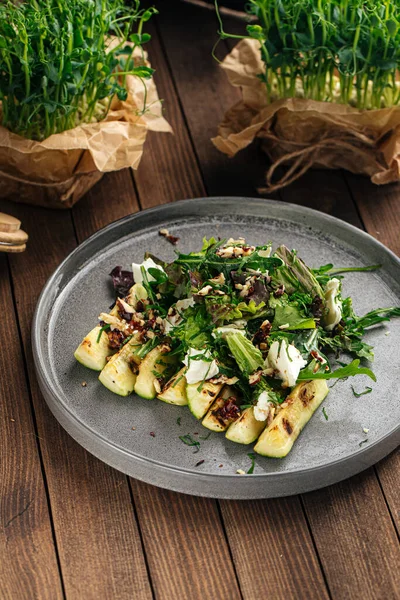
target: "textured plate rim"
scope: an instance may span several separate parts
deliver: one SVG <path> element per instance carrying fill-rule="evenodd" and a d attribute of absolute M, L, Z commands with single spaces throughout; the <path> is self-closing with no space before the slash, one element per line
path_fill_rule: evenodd
<path fill-rule="evenodd" d="M 312 216 L 352 232 L 385 253 L 389 257 L 400 267 L 400 259 L 387 247 L 365 231 L 329 214 L 307 207 L 275 200 L 230 196 L 208 197 L 180 200 L 127 215 L 109 224 L 95 232 L 69 253 L 47 280 L 38 299 L 34 314 L 32 326 L 32 347 L 35 367 L 41 390 L 50 409 L 59 421 L 59 411 L 73 422 L 72 429 L 83 430 L 106 448 L 137 462 L 159 469 L 171 475 L 178 473 L 186 477 L 194 477 L 198 480 L 220 482 L 221 480 L 235 482 L 246 480 L 249 487 L 250 481 L 278 481 L 295 476 L 305 477 L 329 470 L 352 461 L 360 461 L 361 465 L 352 469 L 350 473 L 333 479 L 337 481 L 356 474 L 372 465 L 385 456 L 399 444 L 400 423 L 394 426 L 388 433 L 371 444 L 355 451 L 351 454 L 337 459 L 325 465 L 288 470 L 284 472 L 262 473 L 254 473 L 250 479 L 237 474 L 217 473 L 204 473 L 191 469 L 174 466 L 136 454 L 107 439 L 79 419 L 62 400 L 49 382 L 46 369 L 43 365 L 40 343 L 41 335 L 41 307 L 47 294 L 54 295 L 52 291 L 55 283 L 66 265 L 96 239 L 127 222 L 135 221 L 154 213 L 159 214 L 165 212 L 168 219 L 168 210 L 173 206 L 189 206 L 200 201 L 213 203 L 232 202 L 247 200 L 258 203 L 263 206 L 269 205 Z M 81 440 L 80 436 L 74 435 L 63 421 L 62 427 L 92 454 L 97 455 Z M 259 498 L 268 496 L 250 493 L 249 495 L 238 495 L 237 498 Z M 207 496 L 236 498 L 234 495 L 214 494 L 206 493 Z M 308 490 L 324 487 L 318 484 L 305 486 Z M 102 458 L 103 461 L 118 469 L 114 461 Z M 383 448 L 392 438 L 395 438 L 389 450 Z M 187 493 L 179 487 L 170 486 L 170 489 Z M 52 402 L 56 402 L 57 410 L 53 410 Z M 147 481 L 156 485 L 150 476 Z"/>

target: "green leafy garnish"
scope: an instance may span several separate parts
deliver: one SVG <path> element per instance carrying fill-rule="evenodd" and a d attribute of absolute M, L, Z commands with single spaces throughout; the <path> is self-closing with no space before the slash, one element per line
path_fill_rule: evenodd
<path fill-rule="evenodd" d="M 203 440 L 207 440 L 210 437 L 211 433 L 210 431 L 209 433 L 204 436 L 199 436 L 199 439 Z"/>
<path fill-rule="evenodd" d="M 316 361 L 311 361 L 307 367 L 300 371 L 297 382 L 316 379 L 320 379 L 345 378 L 358 375 L 366 375 L 376 382 L 376 376 L 368 367 L 359 367 L 360 361 L 359 359 L 355 359 L 349 364 L 344 367 L 340 367 L 334 371 L 324 372 L 318 371 L 314 373 L 314 370 L 317 365 Z"/>
<path fill-rule="evenodd" d="M 100 328 L 99 333 L 97 337 L 96 342 L 97 344 L 101 342 L 100 341 L 103 331 L 106 331 L 110 329 L 110 324 L 106 324 Z"/>
<path fill-rule="evenodd" d="M 354 396 L 358 398 L 364 395 L 368 394 L 372 392 L 372 388 L 370 387 L 366 387 L 364 391 L 362 392 L 357 393 L 352 385 L 351 384 L 351 388 Z"/>
<path fill-rule="evenodd" d="M 323 406 L 322 412 L 326 421 L 328 421 L 329 418 L 326 412 L 325 406 L 324 408 Z"/>
<path fill-rule="evenodd" d="M 263 366 L 264 362 L 261 352 L 247 338 L 240 334 L 232 333 L 227 338 L 227 343 L 232 354 L 241 371 L 247 376 Z"/>
<path fill-rule="evenodd" d="M 253 474 L 255 466 L 255 458 L 256 458 L 255 454 L 251 453 L 250 452 L 247 456 L 251 459 L 251 465 L 248 470 L 247 473 L 248 474 Z"/>
<path fill-rule="evenodd" d="M 181 417 L 178 417 L 176 423 L 177 421 L 177 423 L 180 427 L 181 423 Z"/>
<path fill-rule="evenodd" d="M 363 440 L 359 443 L 359 447 L 360 447 L 364 444 L 368 442 L 368 438 L 364 440 Z"/>
<path fill-rule="evenodd" d="M 179 439 L 186 445 L 193 447 L 196 447 L 195 452 L 198 452 L 200 448 L 200 442 L 194 439 L 190 434 L 187 434 L 183 436 L 179 436 Z"/>

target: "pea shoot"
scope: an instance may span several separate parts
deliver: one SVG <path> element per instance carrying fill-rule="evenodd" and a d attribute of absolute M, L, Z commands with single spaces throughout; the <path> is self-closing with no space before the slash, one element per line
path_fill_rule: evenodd
<path fill-rule="evenodd" d="M 5 128 L 26 138 L 40 140 L 82 124 L 105 119 L 115 96 L 122 101 L 127 98 L 126 79 L 129 74 L 144 79 L 151 77 L 153 71 L 144 64 L 142 46 L 150 40 L 150 35 L 143 32 L 144 25 L 157 11 L 153 8 L 141 9 L 139 0 L 135 0 L 126 7 L 123 0 L 71 0 L 67 2 L 56 0 L 28 0 L 21 2 L 6 0 L 0 3 L 0 100 L 1 104 L 0 121 Z"/>
<path fill-rule="evenodd" d="M 349 104 L 360 109 L 374 109 L 398 105 L 400 98 L 400 89 L 397 79 L 400 57 L 400 22 L 398 12 L 398 3 L 385 0 L 249 0 L 246 5 L 247 12 L 257 21 L 247 26 L 248 36 L 259 41 L 262 59 L 265 65 L 265 72 L 259 76 L 264 81 L 269 101 L 289 97 L 304 97 L 309 99 Z M 225 32 L 220 15 L 220 35 L 222 39 L 229 37 L 241 38 Z"/>

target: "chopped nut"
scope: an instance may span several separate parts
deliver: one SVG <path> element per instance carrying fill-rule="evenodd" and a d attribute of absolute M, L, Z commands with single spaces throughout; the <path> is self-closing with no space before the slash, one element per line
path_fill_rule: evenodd
<path fill-rule="evenodd" d="M 249 376 L 249 385 L 254 385 L 260 382 L 262 375 L 262 370 L 257 370 Z"/>
<path fill-rule="evenodd" d="M 15 419 L 11 418 L 10 420 L 11 422 L 15 422 Z"/>
<path fill-rule="evenodd" d="M 136 427 L 133 427 L 130 429 L 135 430 L 136 430 Z"/>
<path fill-rule="evenodd" d="M 237 239 L 230 238 L 228 239 L 227 244 L 228 246 L 235 245 L 245 245 L 246 241 L 244 240 L 246 239 L 241 237 Z"/>
<path fill-rule="evenodd" d="M 214 284 L 220 285 L 224 284 L 226 280 L 224 274 L 221 272 L 218 276 L 211 279 L 209 281 Z"/>
<path fill-rule="evenodd" d="M 171 244 L 176 245 L 179 240 L 179 237 L 173 236 L 175 235 L 170 234 L 169 230 L 165 228 L 163 228 L 159 230 L 159 235 L 160 235 L 166 238 Z"/>
<path fill-rule="evenodd" d="M 82 381 L 82 387 L 87 387 L 87 382 L 86 381 Z"/>
<path fill-rule="evenodd" d="M 207 285 L 201 289 L 196 293 L 201 296 L 205 296 L 209 294 L 212 290 L 213 289 L 211 285 Z"/>
<path fill-rule="evenodd" d="M 155 333 L 152 331 L 147 331 L 147 334 L 146 334 L 149 339 L 153 339 L 155 337 Z"/>
<path fill-rule="evenodd" d="M 163 320 L 159 315 L 156 319 L 156 323 L 158 324 L 162 324 L 163 322 Z"/>

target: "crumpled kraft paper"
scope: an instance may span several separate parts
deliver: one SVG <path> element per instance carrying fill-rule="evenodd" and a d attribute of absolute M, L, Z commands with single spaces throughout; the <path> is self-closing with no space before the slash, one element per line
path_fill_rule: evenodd
<path fill-rule="evenodd" d="M 64 132 L 53 135 L 41 142 L 26 139 L 0 126 L 0 197 L 6 197 L 13 200 L 52 207 L 70 207 L 99 180 L 103 173 L 129 167 L 137 170 L 143 151 L 143 147 L 148 130 L 160 132 L 172 132 L 171 128 L 162 115 L 162 108 L 153 79 L 143 80 L 133 76 L 127 76 L 128 97 L 124 102 L 114 97 L 110 111 L 103 121 L 85 124 Z M 146 55 L 142 61 L 140 49 L 135 53 L 136 63 L 149 65 Z M 146 112 L 139 114 L 144 105 L 145 85 L 147 91 Z"/>
<path fill-rule="evenodd" d="M 231 157 L 247 146 L 256 138 L 261 138 L 263 148 L 273 161 L 266 177 L 267 186 L 264 191 L 271 191 L 289 184 L 312 166 L 331 168 L 343 168 L 355 173 L 367 174 L 375 184 L 384 184 L 400 180 L 400 107 L 375 110 L 359 110 L 346 105 L 296 98 L 281 99 L 268 104 L 265 86 L 258 77 L 265 69 L 261 59 L 259 43 L 255 40 L 246 39 L 241 41 L 225 59 L 222 64 L 232 85 L 242 88 L 242 99 L 227 112 L 219 128 L 219 135 L 212 140 L 217 148 Z M 291 166 L 275 184 L 273 178 L 276 168 L 286 163 Z"/>

